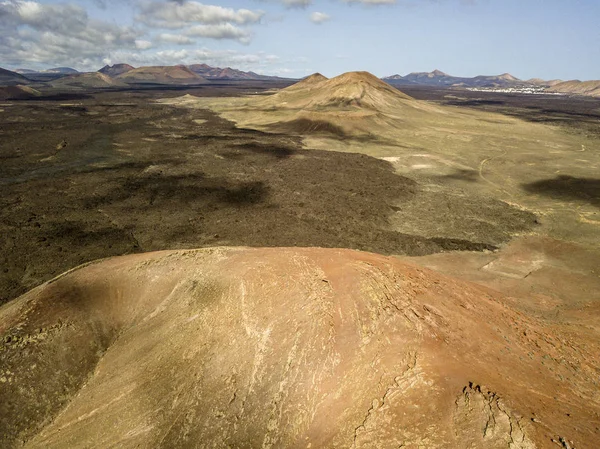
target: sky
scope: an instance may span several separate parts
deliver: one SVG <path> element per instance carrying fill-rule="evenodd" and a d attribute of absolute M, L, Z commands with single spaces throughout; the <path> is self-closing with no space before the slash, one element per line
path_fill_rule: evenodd
<path fill-rule="evenodd" d="M 95 71 L 105 65 L 124 62 L 135 66 L 204 63 L 220 67 L 231 67 L 271 75 L 299 78 L 315 72 L 330 76 L 353 70 L 365 70 L 381 76 L 438 69 L 455 76 L 495 75 L 507 72 L 522 79 L 600 79 L 600 0 L 238 0 L 197 2 L 182 0 L 36 0 L 0 0 L 0 67 L 42 69 L 66 65 L 82 71 Z"/>

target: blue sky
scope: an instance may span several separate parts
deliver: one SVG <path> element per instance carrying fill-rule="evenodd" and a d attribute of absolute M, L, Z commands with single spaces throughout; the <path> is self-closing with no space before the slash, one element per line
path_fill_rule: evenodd
<path fill-rule="evenodd" d="M 366 70 L 380 76 L 438 69 L 457 76 L 493 75 L 508 72 L 520 78 L 600 79 L 600 0 L 266 0 L 197 2 L 181 0 L 76 0 L 64 2 L 48 0 L 0 0 L 0 67 L 44 69 L 55 66 L 69 66 L 82 70 L 96 70 L 107 63 L 128 62 L 135 66 L 205 63 L 291 77 L 300 77 L 318 71 L 329 77 L 350 70 Z"/>

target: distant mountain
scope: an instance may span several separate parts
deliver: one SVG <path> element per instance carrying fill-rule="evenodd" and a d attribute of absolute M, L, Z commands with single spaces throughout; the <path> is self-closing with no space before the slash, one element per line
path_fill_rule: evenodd
<path fill-rule="evenodd" d="M 534 78 L 530 79 L 525 81 L 525 82 L 535 86 L 544 87 L 551 87 L 557 84 L 564 82 L 565 81 L 559 80 L 545 80 L 538 78 Z"/>
<path fill-rule="evenodd" d="M 555 92 L 587 96 L 596 97 L 600 98 L 600 80 L 590 81 L 585 81 L 573 80 L 559 83 L 548 89 L 551 92 Z"/>
<path fill-rule="evenodd" d="M 470 83 L 468 82 L 465 84 L 469 84 L 469 87 L 506 87 L 515 85 L 520 84 L 524 84 L 523 81 L 511 75 L 511 74 L 506 73 L 501 75 L 495 76 L 479 76 L 472 78 Z"/>
<path fill-rule="evenodd" d="M 510 86 L 524 84 L 524 82 L 513 76 L 507 73 L 496 76 L 479 76 L 472 78 L 451 76 L 439 70 L 435 70 L 431 72 L 414 72 L 405 76 L 393 75 L 382 79 L 392 84 L 407 84 L 437 86 L 448 87 L 452 86 L 475 87 L 485 87 Z"/>
<path fill-rule="evenodd" d="M 431 72 L 415 72 L 411 73 L 404 77 L 405 80 L 418 84 L 432 84 L 437 85 L 441 84 L 446 85 L 452 82 L 456 78 L 436 69 Z"/>
<path fill-rule="evenodd" d="M 134 70 L 134 67 L 128 64 L 122 64 L 107 65 L 97 71 L 111 77 L 116 77 L 124 73 Z"/>
<path fill-rule="evenodd" d="M 77 70 L 72 68 L 66 67 L 58 67 L 40 71 L 23 68 L 21 68 L 14 71 L 21 74 L 56 74 L 67 75 L 81 73 Z"/>
<path fill-rule="evenodd" d="M 77 70 L 72 68 L 66 67 L 56 67 L 58 68 L 54 68 L 48 69 L 43 71 L 43 73 L 63 74 L 68 75 L 81 73 Z"/>
<path fill-rule="evenodd" d="M 30 74 L 37 73 L 37 71 L 29 69 L 21 68 L 14 70 L 14 72 L 24 75 Z"/>
<path fill-rule="evenodd" d="M 381 79 L 388 81 L 400 80 L 404 80 L 404 77 L 401 75 L 397 74 L 389 76 L 385 77 L 384 77 Z"/>
<path fill-rule="evenodd" d="M 123 82 L 112 78 L 105 74 L 97 72 L 90 73 L 80 73 L 63 77 L 48 83 L 53 87 L 60 89 L 84 89 L 105 88 L 125 86 L 127 85 Z"/>
<path fill-rule="evenodd" d="M 116 78 L 128 84 L 176 84 L 180 85 L 193 84 L 202 84 L 207 83 L 206 79 L 191 70 L 187 67 L 182 65 L 176 66 L 164 66 L 142 67 L 130 70 L 117 76 Z"/>
<path fill-rule="evenodd" d="M 12 86 L 22 84 L 29 84 L 31 81 L 27 78 L 21 74 L 4 69 L 0 68 L 0 85 L 5 86 Z"/>
<path fill-rule="evenodd" d="M 206 64 L 194 64 L 187 67 L 198 75 L 210 80 L 272 80 L 283 79 L 283 78 L 272 76 L 259 75 L 251 71 L 246 72 L 228 67 L 226 68 L 212 67 Z"/>

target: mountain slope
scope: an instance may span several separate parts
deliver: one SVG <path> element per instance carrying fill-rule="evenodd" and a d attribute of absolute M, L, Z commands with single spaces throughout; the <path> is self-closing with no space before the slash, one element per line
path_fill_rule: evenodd
<path fill-rule="evenodd" d="M 325 108 L 352 107 L 356 108 L 377 110 L 398 100 L 406 101 L 412 99 L 368 72 L 349 72 L 334 78 L 329 79 L 319 74 L 315 74 L 263 100 L 265 106 L 275 106 L 279 104 L 286 108 L 301 109 L 305 111 L 312 110 L 316 111 Z"/>
<path fill-rule="evenodd" d="M 575 80 L 573 81 L 568 81 L 556 84 L 549 89 L 550 92 L 554 92 L 567 93 L 586 96 L 596 97 L 600 97 L 600 80 L 592 81 L 581 81 Z"/>
<path fill-rule="evenodd" d="M 68 76 L 49 82 L 50 85 L 55 88 L 79 89 L 96 88 L 108 88 L 112 87 L 127 86 L 124 82 L 112 78 L 105 74 L 97 72 L 90 72 L 92 73 L 77 74 Z"/>
<path fill-rule="evenodd" d="M 478 76 L 473 78 L 452 76 L 438 70 L 431 72 L 417 72 L 411 73 L 405 76 L 397 75 L 387 76 L 382 79 L 392 84 L 411 84 L 435 86 L 442 86 L 446 87 L 451 86 L 480 87 L 509 86 L 523 84 L 523 81 L 507 73 L 496 76 Z"/>
<path fill-rule="evenodd" d="M 149 83 L 154 84 L 200 84 L 207 83 L 206 79 L 198 75 L 185 66 L 180 65 L 178 66 L 164 66 L 142 67 L 130 70 L 117 76 L 116 78 L 128 84 L 145 84 Z"/>
<path fill-rule="evenodd" d="M 246 72 L 228 67 L 226 68 L 212 67 L 206 64 L 194 64 L 187 67 L 197 74 L 207 79 L 224 80 L 273 80 L 282 79 L 282 78 L 271 76 L 260 75 L 250 71 Z"/>
<path fill-rule="evenodd" d="M 162 102 L 189 107 L 208 103 L 227 118 L 236 121 L 242 127 L 249 126 L 264 130 L 280 131 L 295 134 L 336 137 L 370 138 L 376 136 L 384 140 L 400 126 L 411 127 L 425 114 L 439 114 L 437 106 L 415 100 L 371 74 L 367 72 L 349 72 L 328 80 L 318 73 L 271 95 L 233 99 L 229 99 L 226 104 L 218 100 L 206 100 L 188 96 L 177 99 L 167 99 Z"/>
<path fill-rule="evenodd" d="M 26 77 L 21 74 L 4 69 L 0 67 L 0 85 L 8 86 L 12 85 L 25 84 L 29 84 L 30 80 Z"/>
<path fill-rule="evenodd" d="M 0 100 L 20 100 L 34 98 L 41 95 L 40 92 L 28 86 L 20 85 L 14 85 L 12 86 L 0 86 Z"/>
<path fill-rule="evenodd" d="M 565 81 L 560 80 L 545 80 L 538 78 L 534 78 L 530 79 L 525 81 L 525 82 L 532 85 L 543 87 L 551 87 L 563 82 Z"/>
<path fill-rule="evenodd" d="M 132 255 L 106 260 L 75 269 L 0 308 L 0 363 L 3 381 L 0 391 L 0 443 L 4 448 L 125 447 L 320 447 L 386 448 L 399 447 L 515 449 L 550 447 L 550 440 L 574 440 L 578 447 L 595 447 L 600 399 L 597 394 L 598 342 L 584 336 L 576 348 L 570 342 L 587 331 L 562 327 L 512 310 L 511 300 L 496 292 L 384 256 L 347 250 L 308 248 L 213 248 Z"/>

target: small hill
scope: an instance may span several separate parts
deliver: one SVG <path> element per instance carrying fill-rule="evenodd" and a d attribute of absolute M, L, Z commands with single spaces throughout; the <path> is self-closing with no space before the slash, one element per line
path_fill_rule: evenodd
<path fill-rule="evenodd" d="M 200 76 L 185 66 L 181 65 L 177 66 L 160 66 L 142 67 L 130 70 L 117 76 L 116 78 L 128 84 L 203 84 L 208 82 L 206 79 Z"/>
<path fill-rule="evenodd" d="M 225 102 L 188 97 L 160 100 L 164 103 L 181 105 L 188 108 L 201 107 L 207 104 L 226 118 L 237 122 L 238 126 L 270 131 L 290 133 L 296 135 L 310 135 L 316 138 L 329 138 L 378 139 L 385 140 L 394 136 L 398 127 L 414 127 L 426 117 L 437 116 L 441 111 L 436 105 L 417 101 L 368 72 L 351 72 L 329 79 L 316 74 L 271 95 L 250 96 Z"/>
<path fill-rule="evenodd" d="M 584 81 L 574 80 L 572 81 L 568 81 L 556 84 L 549 89 L 550 92 L 556 92 L 563 93 L 586 96 L 595 97 L 600 97 L 600 80 L 592 81 Z"/>
<path fill-rule="evenodd" d="M 0 308 L 0 430 L 1 448 L 121 447 L 126 448 L 224 447 L 303 448 L 395 448 L 400 447 L 514 449 L 552 448 L 551 440 L 575 441 L 578 448 L 597 447 L 597 419 L 600 407 L 597 395 L 598 341 L 590 337 L 580 342 L 577 337 L 591 330 L 568 329 L 515 310 L 514 301 L 494 291 L 388 257 L 349 250 L 310 248 L 210 248 L 131 255 L 100 261 L 73 270 Z"/>
<path fill-rule="evenodd" d="M 348 72 L 317 85 L 320 91 L 319 93 L 320 99 L 316 98 L 310 103 L 315 106 L 345 106 L 349 105 L 377 110 L 383 107 L 394 103 L 399 100 L 413 100 L 409 96 L 390 86 L 386 83 L 368 72 Z"/>
<path fill-rule="evenodd" d="M 1 68 L 0 69 L 0 85 L 7 86 L 19 85 L 28 84 L 31 82 L 28 78 L 21 74 Z"/>
<path fill-rule="evenodd" d="M 22 100 L 36 97 L 41 95 L 40 92 L 28 86 L 18 85 L 12 86 L 4 86 L 0 87 L 0 100 Z"/>
<path fill-rule="evenodd" d="M 334 108 L 356 108 L 377 111 L 399 101 L 409 101 L 413 99 L 368 72 L 349 72 L 328 80 L 324 75 L 315 74 L 283 90 L 271 97 L 264 100 L 271 103 L 279 102 L 287 107 L 318 111 L 324 108 L 330 109 Z"/>
<path fill-rule="evenodd" d="M 320 73 L 317 72 L 301 80 L 297 85 L 304 84 L 312 84 L 324 81 L 327 81 L 329 78 L 326 77 Z"/>
<path fill-rule="evenodd" d="M 368 72 L 349 72 L 330 79 L 318 74 L 309 77 L 272 95 L 252 97 L 246 100 L 246 106 L 252 113 L 243 113 L 244 108 L 232 111 L 231 117 L 226 112 L 224 117 L 235 120 L 242 127 L 247 124 L 253 127 L 294 134 L 327 137 L 370 138 L 376 135 L 383 139 L 398 126 L 404 126 L 399 121 L 415 121 L 425 111 L 437 111 L 436 106 L 422 103 L 417 101 Z M 174 99 L 169 101 L 191 107 L 195 100 L 191 99 Z"/>
<path fill-rule="evenodd" d="M 111 77 L 116 77 L 124 73 L 134 70 L 134 67 L 128 64 L 122 64 L 107 65 L 97 71 Z"/>
<path fill-rule="evenodd" d="M 328 80 L 328 78 L 319 73 L 315 73 L 305 78 L 285 89 L 288 92 L 296 90 L 300 90 L 312 87 L 316 84 L 324 82 Z"/>
<path fill-rule="evenodd" d="M 492 76 L 485 76 L 483 75 L 468 79 L 463 84 L 469 87 L 508 87 L 517 85 L 525 83 L 520 80 L 509 73 L 504 73 L 504 74 Z"/>
<path fill-rule="evenodd" d="M 506 81 L 520 81 L 519 79 L 508 73 L 504 73 L 504 74 L 498 76 L 497 78 Z"/>
<path fill-rule="evenodd" d="M 126 86 L 126 84 L 118 80 L 116 80 L 102 73 L 96 72 L 91 73 L 77 74 L 68 76 L 49 82 L 52 87 L 60 89 L 79 89 L 102 88 L 106 88 Z"/>
<path fill-rule="evenodd" d="M 563 82 L 565 81 L 560 80 L 546 80 L 539 78 L 531 78 L 533 79 L 526 80 L 525 83 L 537 86 L 544 87 L 551 87 Z"/>

